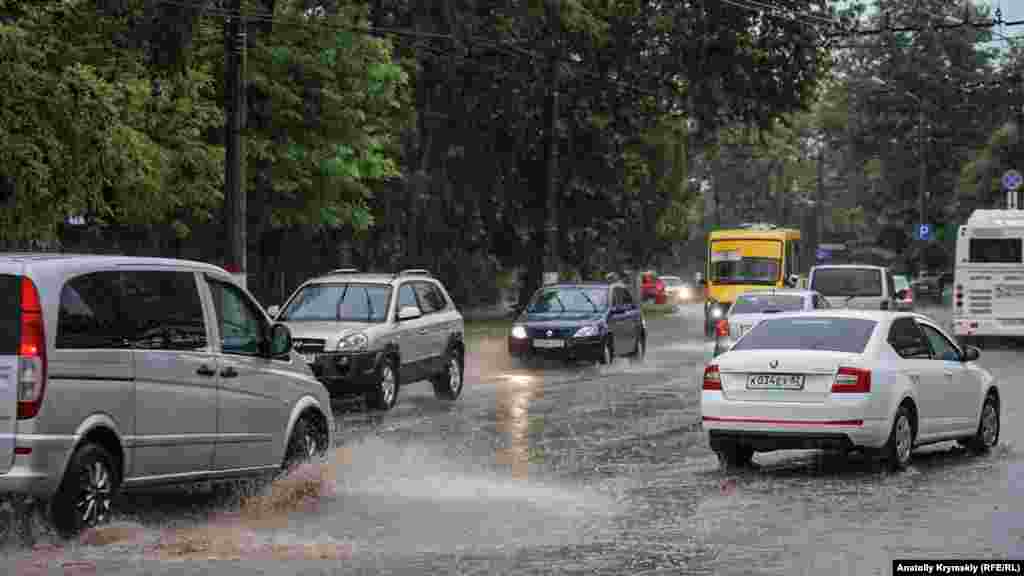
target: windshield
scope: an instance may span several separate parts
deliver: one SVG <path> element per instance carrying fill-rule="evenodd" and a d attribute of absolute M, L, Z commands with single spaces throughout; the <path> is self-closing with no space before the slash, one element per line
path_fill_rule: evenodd
<path fill-rule="evenodd" d="M 1022 238 L 971 238 L 969 242 L 969 262 L 974 263 L 1009 263 L 1018 264 L 1022 262 Z"/>
<path fill-rule="evenodd" d="M 804 310 L 804 297 L 799 295 L 744 294 L 737 298 L 729 314 L 755 314 Z"/>
<path fill-rule="evenodd" d="M 877 323 L 872 320 L 853 318 L 815 317 L 799 318 L 771 318 L 760 322 L 735 344 L 730 350 L 816 350 L 852 353 L 863 353 Z"/>
<path fill-rule="evenodd" d="M 280 315 L 280 320 L 290 322 L 315 321 L 364 322 L 376 323 L 385 321 L 391 288 L 387 285 L 333 283 L 331 284 L 311 284 L 304 287 L 294 296 Z"/>
<path fill-rule="evenodd" d="M 603 287 L 588 288 L 580 287 L 558 287 L 542 289 L 535 295 L 527 309 L 527 313 L 532 314 L 590 313 L 602 311 L 608 306 L 608 289 Z"/>
<path fill-rule="evenodd" d="M 883 296 L 882 285 L 882 275 L 880 270 L 864 268 L 822 268 L 814 271 L 811 289 L 817 291 L 825 296 L 836 297 L 870 296 L 879 297 Z"/>

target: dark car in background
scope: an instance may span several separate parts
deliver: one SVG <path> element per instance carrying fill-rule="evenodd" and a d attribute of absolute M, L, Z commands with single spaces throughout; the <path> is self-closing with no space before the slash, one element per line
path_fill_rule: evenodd
<path fill-rule="evenodd" d="M 515 321 L 508 337 L 508 351 L 512 357 L 522 359 L 537 357 L 556 357 L 567 361 L 580 360 L 609 364 L 618 356 L 629 356 L 642 360 L 646 349 L 646 324 L 639 304 L 624 284 L 594 282 L 556 284 L 543 287 L 534 293 L 525 309 Z"/>

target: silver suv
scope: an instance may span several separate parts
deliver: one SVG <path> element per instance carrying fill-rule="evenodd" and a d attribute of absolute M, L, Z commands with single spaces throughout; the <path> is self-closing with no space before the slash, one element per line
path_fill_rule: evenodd
<path fill-rule="evenodd" d="M 312 457 L 326 455 L 333 423 L 327 393 L 302 360 L 293 357 L 288 327 L 272 323 L 249 294 L 223 269 L 202 263 L 168 259 L 54 254 L 0 254 L 0 396 L 0 493 L 38 497 L 49 502 L 49 515 L 59 532 L 69 535 L 108 519 L 117 490 L 276 472 Z"/>
<path fill-rule="evenodd" d="M 437 399 L 456 400 L 463 388 L 464 321 L 441 282 L 424 270 L 405 270 L 396 274 L 361 273 L 354 269 L 341 269 L 307 281 L 292 294 L 282 308 L 271 306 L 268 312 L 289 327 L 295 335 L 296 349 L 311 365 L 315 374 L 325 383 L 332 396 L 350 393 L 363 393 L 369 404 L 378 410 L 388 410 L 396 404 L 399 386 L 419 380 L 430 380 Z"/>
<path fill-rule="evenodd" d="M 818 292 L 827 298 L 832 307 L 839 308 L 882 310 L 895 310 L 897 302 L 894 276 L 887 267 L 856 264 L 822 265 L 813 267 L 809 274 L 809 289 Z"/>

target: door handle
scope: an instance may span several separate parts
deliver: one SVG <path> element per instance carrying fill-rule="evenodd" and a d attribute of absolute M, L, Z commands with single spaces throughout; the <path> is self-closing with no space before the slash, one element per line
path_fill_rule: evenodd
<path fill-rule="evenodd" d="M 237 377 L 239 374 L 235 368 L 229 366 L 221 369 L 221 377 L 228 378 Z"/>
<path fill-rule="evenodd" d="M 418 329 L 418 334 L 423 335 L 427 335 L 429 332 L 429 330 L 427 329 L 420 329 L 419 331 Z"/>
<path fill-rule="evenodd" d="M 199 367 L 196 372 L 198 375 L 210 377 L 215 375 L 215 370 L 209 366 L 204 364 Z"/>

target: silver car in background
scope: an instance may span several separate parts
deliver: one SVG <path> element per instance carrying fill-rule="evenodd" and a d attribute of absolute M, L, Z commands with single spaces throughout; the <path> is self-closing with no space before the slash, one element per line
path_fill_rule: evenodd
<path fill-rule="evenodd" d="M 832 308 L 827 299 L 816 291 L 801 289 L 776 289 L 772 288 L 752 291 L 739 295 L 724 317 L 716 322 L 714 355 L 717 356 L 725 352 L 744 334 L 763 319 L 779 313 L 817 310 Z"/>
<path fill-rule="evenodd" d="M 70 535 L 110 519 L 111 506 L 119 490 L 275 473 L 327 452 L 333 421 L 327 392 L 304 363 L 292 353 L 289 328 L 272 323 L 250 294 L 222 268 L 197 262 L 150 258 L 48 254 L 0 254 L 0 395 L 0 492 L 5 496 L 33 496 L 47 501 L 49 517 L 61 534 Z"/>

